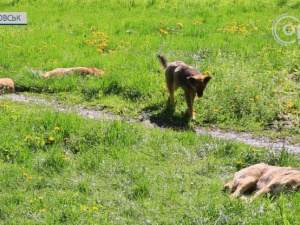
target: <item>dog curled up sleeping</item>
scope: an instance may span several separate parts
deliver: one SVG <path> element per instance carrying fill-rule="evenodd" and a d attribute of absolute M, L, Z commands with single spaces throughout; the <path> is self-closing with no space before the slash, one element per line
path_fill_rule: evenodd
<path fill-rule="evenodd" d="M 195 119 L 195 113 L 193 109 L 193 104 L 195 96 L 202 97 L 205 88 L 207 84 L 211 78 L 210 76 L 205 76 L 196 68 L 188 65 L 181 61 L 175 61 L 168 64 L 164 56 L 158 55 L 161 64 L 165 70 L 166 82 L 169 93 L 169 99 L 172 105 L 175 105 L 174 93 L 180 86 L 184 90 L 186 103 L 187 103 L 189 114 L 192 119 Z"/>
<path fill-rule="evenodd" d="M 283 167 L 271 166 L 263 163 L 259 163 L 243 169 L 235 173 L 233 180 L 225 184 L 224 189 L 228 189 L 232 193 L 231 197 L 237 197 L 244 193 L 244 192 L 257 190 L 257 192 L 251 197 L 250 202 L 260 195 L 264 193 L 269 193 L 272 195 L 276 195 L 280 193 L 285 190 L 291 190 L 295 191 L 299 189 L 300 185 L 300 170 L 290 167 Z"/>
<path fill-rule="evenodd" d="M 0 94 L 3 93 L 10 93 L 14 91 L 15 90 L 15 86 L 13 80 L 9 78 L 0 78 Z"/>

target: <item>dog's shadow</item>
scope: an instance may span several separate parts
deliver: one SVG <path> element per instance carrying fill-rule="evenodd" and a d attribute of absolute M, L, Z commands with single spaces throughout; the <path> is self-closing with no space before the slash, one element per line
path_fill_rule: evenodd
<path fill-rule="evenodd" d="M 171 128 L 175 130 L 190 130 L 194 131 L 193 127 L 190 124 L 190 118 L 187 112 L 181 115 L 176 113 L 175 112 L 175 107 L 167 103 L 167 104 L 163 109 L 163 110 L 155 114 L 150 115 L 150 122 L 158 126 L 158 127 L 167 128 Z"/>

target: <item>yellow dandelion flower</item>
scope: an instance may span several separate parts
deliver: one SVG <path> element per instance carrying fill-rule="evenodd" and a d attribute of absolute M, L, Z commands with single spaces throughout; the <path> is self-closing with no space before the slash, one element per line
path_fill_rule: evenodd
<path fill-rule="evenodd" d="M 85 206 L 81 205 L 80 208 L 81 211 L 86 211 L 87 210 L 87 206 Z"/>
<path fill-rule="evenodd" d="M 110 54 L 111 52 L 112 54 L 116 52 L 117 51 L 113 50 L 110 49 L 108 50 Z"/>
<path fill-rule="evenodd" d="M 290 101 L 288 101 L 287 104 L 287 108 L 292 108 L 293 107 L 293 103 Z"/>
<path fill-rule="evenodd" d="M 23 175 L 25 177 L 29 176 L 28 175 L 28 173 L 24 172 Z"/>
<path fill-rule="evenodd" d="M 30 136 L 26 136 L 25 138 L 25 142 L 26 141 L 30 140 Z"/>
<path fill-rule="evenodd" d="M 178 23 L 177 25 L 181 28 L 183 28 L 184 24 L 183 26 L 183 23 Z"/>
<path fill-rule="evenodd" d="M 92 209 L 94 210 L 98 210 L 99 208 L 97 206 L 93 206 Z"/>
<path fill-rule="evenodd" d="M 36 136 L 35 137 L 34 139 L 36 140 L 40 140 L 40 137 Z"/>
<path fill-rule="evenodd" d="M 159 32 L 163 34 L 166 34 L 167 36 L 168 33 L 169 32 L 162 29 L 159 29 Z"/>
<path fill-rule="evenodd" d="M 52 143 L 55 139 L 52 135 L 50 138 L 49 136 L 49 141 L 52 141 Z"/>
<path fill-rule="evenodd" d="M 274 107 L 274 104 L 272 103 L 270 103 L 270 107 Z"/>
<path fill-rule="evenodd" d="M 44 208 L 40 210 L 42 211 L 40 212 L 46 212 L 47 211 L 46 208 Z"/>
<path fill-rule="evenodd" d="M 202 25 L 204 23 L 200 21 L 197 21 L 192 24 L 197 25 Z"/>
<path fill-rule="evenodd" d="M 86 44 L 90 44 L 92 42 L 88 39 L 84 41 Z"/>
<path fill-rule="evenodd" d="M 62 155 L 62 159 L 67 160 L 68 160 L 70 159 L 71 158 L 66 155 Z"/>
<path fill-rule="evenodd" d="M 61 128 L 57 126 L 53 128 L 55 129 L 53 130 L 59 131 L 60 129 Z"/>
<path fill-rule="evenodd" d="M 204 72 L 204 76 L 206 76 L 210 75 L 211 72 L 207 70 L 207 71 Z"/>
<path fill-rule="evenodd" d="M 240 160 L 236 162 L 236 164 L 241 165 L 243 162 Z"/>
<path fill-rule="evenodd" d="M 263 122 L 260 122 L 258 123 L 260 127 L 261 126 L 263 125 Z"/>
<path fill-rule="evenodd" d="M 260 96 L 258 95 L 254 98 L 257 100 L 261 99 L 260 98 Z"/>
<path fill-rule="evenodd" d="M 216 112 L 219 112 L 220 110 L 217 108 L 212 111 Z"/>

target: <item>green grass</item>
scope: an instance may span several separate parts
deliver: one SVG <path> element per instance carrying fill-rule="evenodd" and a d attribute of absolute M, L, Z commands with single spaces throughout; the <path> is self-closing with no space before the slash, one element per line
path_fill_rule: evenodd
<path fill-rule="evenodd" d="M 163 52 L 169 61 L 180 60 L 197 67 L 203 72 L 209 70 L 213 79 L 209 84 L 203 98 L 196 102 L 195 106 L 198 117 L 196 123 L 206 126 L 216 125 L 220 127 L 261 132 L 271 129 L 278 133 L 274 136 L 287 135 L 299 135 L 299 44 L 283 45 L 277 43 L 272 35 L 272 25 L 277 16 L 287 12 L 297 18 L 300 5 L 299 1 L 237 1 L 201 1 L 191 0 L 183 2 L 172 0 L 158 1 L 154 0 L 98 1 L 90 0 L 83 3 L 76 1 L 40 1 L 4 0 L 0 5 L 2 11 L 26 11 L 28 15 L 28 26 L 0 26 L 1 49 L 0 77 L 12 77 L 18 85 L 24 85 L 28 87 L 35 87 L 35 91 L 54 99 L 71 104 L 82 104 L 99 108 L 106 108 L 115 113 L 127 116 L 134 116 L 146 112 L 164 119 L 171 118 L 175 121 L 185 115 L 186 107 L 181 91 L 176 96 L 177 106 L 174 116 L 163 113 L 168 95 L 165 86 L 163 73 L 156 57 L 157 53 Z M 59 67 L 71 67 L 84 66 L 99 67 L 107 72 L 103 77 L 92 76 L 84 77 L 76 75 L 44 80 L 28 71 L 26 67 L 36 70 L 47 71 Z M 279 115 L 288 116 L 288 122 L 283 121 Z M 47 3 L 47 7 L 40 6 Z"/>
<path fill-rule="evenodd" d="M 229 194 L 222 192 L 223 184 L 231 178 L 236 170 L 259 162 L 264 162 L 274 165 L 299 166 L 299 158 L 284 152 L 275 154 L 265 150 L 229 141 L 223 141 L 204 136 L 199 136 L 190 131 L 178 132 L 170 130 L 150 129 L 141 125 L 118 121 L 93 120 L 85 119 L 76 115 L 56 112 L 46 106 L 42 108 L 37 104 L 14 103 L 8 100 L 1 100 L 0 107 L 0 136 L 1 140 L 0 149 L 0 212 L 1 224 L 147 224 L 236 224 L 244 222 L 248 224 L 292 223 L 298 220 L 299 193 L 288 193 L 275 199 L 260 197 L 252 204 L 248 205 L 240 200 L 229 200 Z"/>
<path fill-rule="evenodd" d="M 295 136 L 294 143 L 299 139 L 299 44 L 282 46 L 273 39 L 271 27 L 276 17 L 286 12 L 299 18 L 300 1 L 242 1 L 154 0 L 55 1 L 37 0 L 1 0 L 0 7 L 3 12 L 28 12 L 28 26 L 0 26 L 0 76 L 14 79 L 17 87 L 30 87 L 31 91 L 23 94 L 53 99 L 64 103 L 102 109 L 124 116 L 146 115 L 176 124 L 188 123 L 188 125 L 214 126 L 266 133 L 271 136 Z M 138 124 L 118 121 L 88 120 L 74 114 L 58 112 L 45 106 L 0 100 L 0 224 L 243 224 L 295 224 L 299 219 L 299 193 L 286 193 L 274 198 L 267 196 L 260 197 L 251 204 L 247 204 L 240 200 L 229 200 L 229 194 L 221 191 L 224 183 L 233 177 L 234 172 L 242 168 L 257 163 L 264 162 L 274 165 L 299 167 L 299 157 L 285 152 L 277 153 L 231 141 L 223 141 L 206 136 L 199 136 L 190 130 L 182 131 L 151 129 Z M 181 90 L 176 93 L 176 109 L 174 113 L 166 109 L 167 95 L 163 73 L 156 57 L 162 51 L 169 61 L 180 60 L 198 67 L 202 72 L 210 71 L 212 78 L 203 96 L 195 102 L 197 120 L 191 123 L 186 120 L 186 107 Z M 59 67 L 70 67 L 75 66 L 97 67 L 106 71 L 104 76 L 84 76 L 73 74 L 45 80 L 32 71 L 47 71 Z"/>

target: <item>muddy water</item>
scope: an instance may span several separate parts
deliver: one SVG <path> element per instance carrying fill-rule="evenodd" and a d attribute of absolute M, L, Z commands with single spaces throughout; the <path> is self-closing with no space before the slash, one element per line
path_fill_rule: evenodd
<path fill-rule="evenodd" d="M 134 118 L 129 119 L 114 115 L 108 112 L 103 110 L 99 111 L 88 109 L 78 106 L 69 106 L 52 101 L 35 97 L 26 97 L 20 94 L 9 94 L 7 95 L 0 96 L 0 98 L 6 98 L 10 99 L 14 101 L 23 102 L 32 102 L 45 105 L 50 106 L 59 111 L 64 112 L 73 112 L 86 118 L 95 119 L 99 119 L 103 118 L 111 120 L 123 120 L 142 123 L 147 127 L 152 128 L 158 126 L 162 128 L 166 127 L 170 127 L 170 124 L 157 124 L 152 122 L 148 119 Z M 292 145 L 288 144 L 288 141 L 280 139 L 275 140 L 271 140 L 265 137 L 254 138 L 252 134 L 248 132 L 223 131 L 219 129 L 203 128 L 199 127 L 195 129 L 197 134 L 202 135 L 208 135 L 216 138 L 241 142 L 256 147 L 264 147 L 270 150 L 285 150 L 291 153 L 300 153 L 300 144 Z"/>

